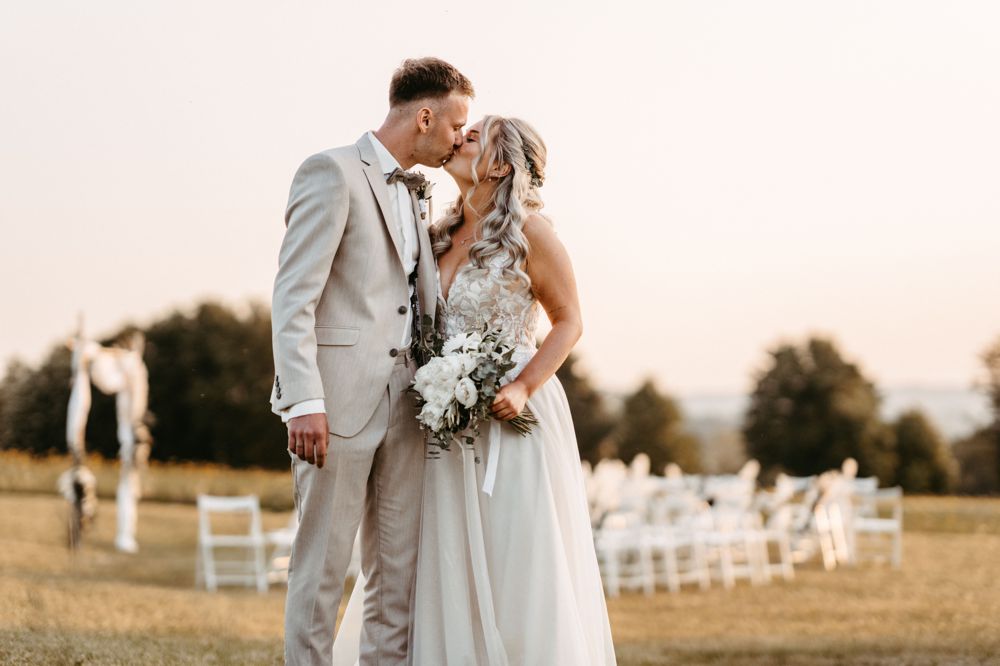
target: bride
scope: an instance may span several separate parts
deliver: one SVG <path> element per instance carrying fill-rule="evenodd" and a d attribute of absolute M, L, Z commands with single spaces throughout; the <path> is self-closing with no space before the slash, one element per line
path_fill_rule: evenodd
<path fill-rule="evenodd" d="M 547 218 L 540 214 L 546 146 L 533 128 L 519 119 L 488 116 L 467 130 L 464 144 L 444 166 L 461 190 L 457 203 L 430 231 L 441 280 L 438 321 L 446 337 L 489 327 L 501 330 L 515 348 L 516 365 L 493 405 L 494 418 L 471 446 L 452 446 L 438 454 L 435 446 L 426 461 L 421 530 L 414 596 L 410 659 L 415 666 L 580 666 L 616 664 L 611 634 L 594 548 L 574 428 L 564 390 L 554 374 L 581 335 L 581 318 L 571 261 Z M 359 623 L 360 595 L 354 595 L 334 648 L 334 664 L 353 664 L 357 653 L 351 625 Z M 524 438 L 505 423 L 528 407 L 540 423 Z M 536 351 L 535 334 L 540 304 L 553 327 Z"/>

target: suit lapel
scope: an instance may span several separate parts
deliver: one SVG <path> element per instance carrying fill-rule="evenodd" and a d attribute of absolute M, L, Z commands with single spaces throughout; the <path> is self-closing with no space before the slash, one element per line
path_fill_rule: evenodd
<path fill-rule="evenodd" d="M 359 151 L 361 161 L 365 164 L 363 169 L 381 212 L 383 220 L 396 250 L 400 263 L 404 265 L 403 252 L 403 240 L 400 233 L 396 210 L 392 207 L 388 189 L 385 180 L 385 176 L 375 154 L 374 150 L 366 133 L 356 144 Z"/>

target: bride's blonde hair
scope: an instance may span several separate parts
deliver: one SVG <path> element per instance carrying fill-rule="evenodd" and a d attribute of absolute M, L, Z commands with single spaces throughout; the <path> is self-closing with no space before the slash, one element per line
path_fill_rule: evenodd
<path fill-rule="evenodd" d="M 482 151 L 472 166 L 473 187 L 469 192 L 470 197 L 479 183 L 477 173 L 480 162 L 487 160 L 489 170 L 500 169 L 505 164 L 511 165 L 509 172 L 499 180 L 488 211 L 483 211 L 479 224 L 482 238 L 471 246 L 469 252 L 470 263 L 479 268 L 485 268 L 493 257 L 506 253 L 508 260 L 503 269 L 531 284 L 524 268 L 529 248 L 523 229 L 525 219 L 530 212 L 539 212 L 544 205 L 538 191 L 544 182 L 547 150 L 544 143 L 534 128 L 523 120 L 496 116 L 485 116 L 480 137 Z M 432 246 L 435 257 L 439 257 L 452 247 L 451 234 L 462 224 L 465 201 L 460 197 L 431 229 Z"/>

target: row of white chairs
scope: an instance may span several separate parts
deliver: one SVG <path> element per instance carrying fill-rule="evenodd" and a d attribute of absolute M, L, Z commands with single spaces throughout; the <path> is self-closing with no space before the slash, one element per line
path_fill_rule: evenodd
<path fill-rule="evenodd" d="M 827 570 L 871 559 L 888 559 L 897 569 L 902 563 L 902 493 L 899 488 L 879 489 L 877 478 L 856 478 L 856 463 L 849 459 L 841 469 L 812 477 L 779 476 L 773 490 L 757 491 L 756 480 L 761 466 L 751 460 L 738 474 L 709 476 L 686 475 L 669 465 L 664 477 L 649 474 L 649 460 L 640 454 L 630 467 L 619 461 L 603 461 L 592 470 L 583 465 L 594 528 L 596 550 L 606 590 L 612 597 L 629 588 L 651 593 L 659 586 L 674 592 L 689 584 L 706 590 L 716 580 L 729 590 L 742 578 L 754 585 L 767 584 L 777 577 L 794 580 L 794 566 L 818 558 Z M 255 495 L 232 497 L 198 496 L 199 527 L 195 584 L 212 591 L 225 584 L 250 585 L 265 593 L 270 583 L 286 584 L 292 544 L 297 527 L 295 511 L 285 529 L 262 531 L 259 501 Z M 357 542 L 349 575 L 357 575 L 360 555 Z M 241 529 L 231 529 L 236 517 L 243 518 Z M 228 523 L 229 531 L 212 520 Z"/>
<path fill-rule="evenodd" d="M 613 596 L 628 588 L 650 593 L 658 586 L 675 592 L 688 582 L 704 589 L 719 580 L 727 590 L 744 578 L 754 585 L 766 584 L 776 577 L 793 581 L 795 566 L 817 558 L 827 570 L 843 565 L 853 565 L 869 557 L 886 558 L 897 568 L 902 564 L 902 494 L 899 488 L 879 490 L 877 478 L 856 479 L 857 464 L 849 458 L 841 469 L 813 477 L 798 478 L 781 475 L 772 491 L 758 491 L 755 483 L 761 467 L 752 460 L 737 474 L 710 476 L 685 475 L 675 466 L 669 466 L 663 477 L 649 474 L 648 458 L 640 455 L 629 467 L 620 461 L 602 461 L 595 469 L 584 468 L 595 533 L 595 545 L 607 593 Z"/>

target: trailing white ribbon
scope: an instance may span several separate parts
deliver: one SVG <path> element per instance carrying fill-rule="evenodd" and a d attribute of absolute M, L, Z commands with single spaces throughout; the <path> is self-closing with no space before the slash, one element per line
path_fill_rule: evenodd
<path fill-rule="evenodd" d="M 489 447 L 489 451 L 485 476 L 482 491 L 491 497 L 495 486 L 498 464 L 501 435 L 501 422 L 493 417 L 490 422 L 490 426 L 488 438 Z"/>
<path fill-rule="evenodd" d="M 465 513 L 469 559 L 472 572 L 472 585 L 476 601 L 486 654 L 486 662 L 491 666 L 509 666 L 506 652 L 497 627 L 492 590 L 487 563 L 480 499 L 477 493 L 477 478 L 474 449 L 462 446 L 461 451 L 463 466 L 465 501 L 466 499 Z"/>

